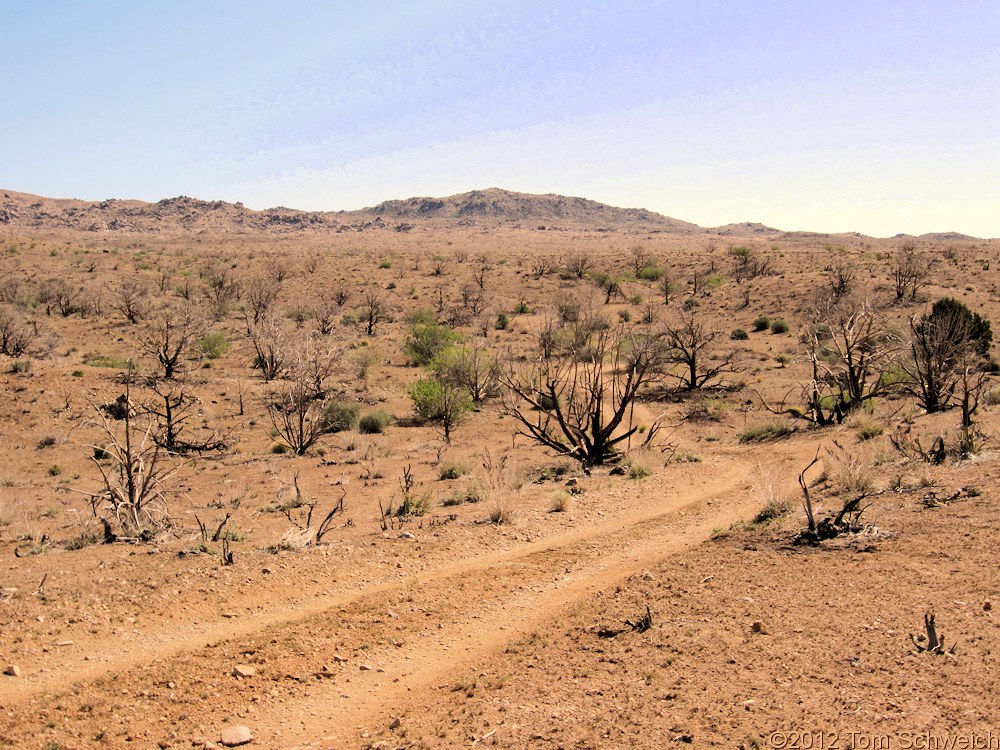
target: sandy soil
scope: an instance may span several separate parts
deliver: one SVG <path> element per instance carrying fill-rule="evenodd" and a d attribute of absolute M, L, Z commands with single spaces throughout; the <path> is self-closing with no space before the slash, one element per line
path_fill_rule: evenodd
<path fill-rule="evenodd" d="M 525 301 L 530 310 L 487 338 L 495 347 L 524 352 L 559 298 L 591 288 L 587 281 L 529 272 L 533 257 L 546 252 L 555 264 L 584 247 L 601 267 L 625 268 L 631 242 L 591 233 L 554 237 L 513 231 L 487 234 L 355 237 L 257 242 L 251 238 L 143 240 L 69 235 L 10 237 L 1 267 L 29 299 L 45 280 L 62 276 L 88 294 L 106 294 L 101 315 L 45 315 L 36 301 L 4 307 L 38 323 L 40 333 L 28 367 L 0 357 L 0 666 L 18 674 L 0 677 L 0 746 L 22 748 L 213 747 L 226 727 L 246 725 L 254 747 L 288 748 L 496 746 L 570 748 L 701 746 L 744 747 L 933 747 L 920 739 L 987 738 L 1000 724 L 996 463 L 992 440 L 999 412 L 985 401 L 978 419 L 983 447 L 975 459 L 934 466 L 895 450 L 889 437 L 906 427 L 927 446 L 938 434 L 954 445 L 957 414 L 921 415 L 907 399 L 881 402 L 869 420 L 821 430 L 800 429 L 777 441 L 742 445 L 736 438 L 748 426 L 781 420 L 760 410 L 758 393 L 774 404 L 798 386 L 805 371 L 795 333 L 826 263 L 846 253 L 866 272 L 874 294 L 886 295 L 883 256 L 895 246 L 859 241 L 840 250 L 813 239 L 789 240 L 774 252 L 780 274 L 758 280 L 749 309 L 741 307 L 742 291 L 724 278 L 729 245 L 659 237 L 646 240 L 683 286 L 688 270 L 716 265 L 724 281 L 699 299 L 706 318 L 721 330 L 747 328 L 759 312 L 790 321 L 789 334 L 751 333 L 733 387 L 692 394 L 660 391 L 636 405 L 639 422 L 665 413 L 666 435 L 634 478 L 580 467 L 520 438 L 496 401 L 470 416 L 447 447 L 434 427 L 414 422 L 406 387 L 422 373 L 402 355 L 406 312 L 432 305 L 439 286 L 454 306 L 479 252 L 493 257 L 489 316 Z M 95 408 L 121 394 L 122 360 L 136 353 L 136 329 L 108 307 L 123 275 L 149 282 L 169 272 L 172 290 L 207 264 L 229 264 L 240 277 L 270 269 L 278 259 L 291 265 L 277 306 L 294 319 L 294 307 L 330 285 L 365 280 L 385 291 L 396 313 L 370 340 L 348 323 L 330 335 L 346 352 L 333 391 L 367 409 L 384 408 L 397 419 L 384 435 L 328 434 L 302 458 L 277 454 L 262 405 L 269 386 L 254 372 L 238 301 L 212 326 L 233 344 L 219 359 L 199 358 L 182 379 L 197 397 L 196 428 L 231 435 L 226 451 L 181 459 L 167 500 L 172 526 L 147 544 L 94 544 L 100 528 L 83 493 L 99 486 L 91 446 L 103 443 Z M 999 245 L 943 244 L 926 249 L 942 256 L 924 300 L 953 293 L 987 316 L 997 312 L 994 289 L 980 259 L 998 256 Z M 871 486 L 863 531 L 810 547 L 791 543 L 804 523 L 796 477 L 817 453 L 824 459 L 811 476 L 819 515 L 835 511 L 851 495 L 849 474 Z M 295 478 L 322 515 L 343 497 L 344 509 L 321 544 L 279 549 L 302 510 L 281 514 Z M 398 499 L 406 465 L 433 500 L 427 515 L 385 521 L 379 509 Z M 600 306 L 610 316 L 639 315 L 648 301 L 663 306 L 652 283 L 628 281 L 624 300 Z M 933 613 L 954 654 L 920 653 L 911 636 L 922 632 L 924 613 Z M 205 539 L 226 516 L 234 565 L 223 565 L 221 543 Z M 363 346 L 378 354 L 364 379 L 351 356 Z M 886 309 L 899 324 L 926 307 L 921 302 Z M 498 499 L 510 507 L 511 523 L 489 522 Z M 753 520 L 775 500 L 786 504 L 775 520 Z M 451 259 L 441 279 L 429 258 L 440 251 Z M 631 627 L 649 608 L 653 626 L 639 633 Z M 480 503 L 460 499 L 489 485 Z M 472 250 L 453 261 L 455 242 Z M 487 470 L 504 454 L 506 471 Z M 472 337 L 475 320 L 458 329 Z M 140 381 L 131 395 L 149 395 Z"/>

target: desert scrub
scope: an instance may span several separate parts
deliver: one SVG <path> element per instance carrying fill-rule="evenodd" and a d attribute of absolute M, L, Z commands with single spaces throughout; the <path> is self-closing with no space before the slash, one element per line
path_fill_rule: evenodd
<path fill-rule="evenodd" d="M 230 349 L 230 344 L 223 332 L 212 332 L 202 337 L 198 341 L 198 345 L 202 353 L 209 359 L 216 359 L 224 355 Z"/>
<path fill-rule="evenodd" d="M 396 515 L 401 517 L 410 516 L 419 517 L 424 515 L 431 509 L 432 503 L 432 498 L 431 493 L 408 493 L 404 494 L 402 501 L 396 510 Z"/>
<path fill-rule="evenodd" d="M 766 315 L 761 314 L 756 317 L 753 322 L 753 330 L 756 332 L 767 330 L 771 325 L 771 319 Z"/>
<path fill-rule="evenodd" d="M 753 517 L 753 524 L 758 525 L 762 525 L 768 523 L 785 515 L 791 510 L 792 505 L 788 500 L 780 499 L 772 499 L 765 504 L 757 514 Z"/>
<path fill-rule="evenodd" d="M 737 328 L 732 331 L 730 335 L 730 340 L 738 340 L 740 341 L 749 339 L 749 335 L 747 331 L 741 328 Z"/>
<path fill-rule="evenodd" d="M 851 427 L 855 430 L 860 441 L 868 441 L 883 434 L 885 427 L 872 417 L 866 414 L 856 414 L 851 421 Z"/>
<path fill-rule="evenodd" d="M 746 428 L 737 435 L 740 444 L 758 442 L 762 442 L 781 438 L 791 434 L 792 430 L 786 425 L 775 423 L 766 423 Z"/>
<path fill-rule="evenodd" d="M 467 473 L 466 467 L 456 463 L 449 463 L 447 464 L 443 464 L 439 469 L 439 480 L 455 480 Z"/>
<path fill-rule="evenodd" d="M 568 512 L 570 509 L 572 501 L 572 496 L 566 491 L 560 490 L 552 494 L 549 510 L 554 513 L 559 512 Z"/>
<path fill-rule="evenodd" d="M 360 412 L 360 405 L 341 401 L 333 401 L 328 404 L 324 410 L 323 417 L 324 430 L 328 433 L 334 433 L 348 431 L 355 428 L 359 424 Z"/>
<path fill-rule="evenodd" d="M 773 321 L 770 327 L 772 334 L 783 334 L 788 332 L 789 326 L 787 322 L 782 319 L 777 320 Z"/>
<path fill-rule="evenodd" d="M 629 479 L 638 479 L 647 477 L 651 475 L 653 471 L 652 464 L 648 452 L 640 449 L 631 451 L 625 455 L 623 462 Z"/>
<path fill-rule="evenodd" d="M 385 432 L 391 422 L 391 417 L 385 410 L 376 410 L 360 417 L 358 424 L 358 429 L 361 434 L 381 434 Z"/>

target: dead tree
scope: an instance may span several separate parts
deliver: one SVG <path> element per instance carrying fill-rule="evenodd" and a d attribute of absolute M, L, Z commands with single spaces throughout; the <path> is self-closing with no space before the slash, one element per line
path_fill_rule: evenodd
<path fill-rule="evenodd" d="M 650 333 L 621 325 L 591 333 L 585 358 L 571 355 L 542 357 L 526 367 L 509 365 L 502 377 L 505 388 L 505 411 L 517 421 L 519 433 L 564 455 L 573 457 L 586 466 L 603 464 L 616 457 L 616 446 L 630 437 L 639 428 L 631 422 L 633 403 L 642 387 L 657 374 L 662 363 L 662 348 L 657 337 Z"/>
<path fill-rule="evenodd" d="M 266 383 L 283 376 L 287 369 L 287 352 L 286 343 L 287 337 L 278 319 L 274 315 L 269 315 L 252 328 L 250 338 L 254 353 L 253 367 L 259 370 Z"/>
<path fill-rule="evenodd" d="M 714 341 L 719 337 L 719 332 L 710 328 L 700 320 L 693 309 L 684 312 L 672 323 L 663 326 L 662 341 L 667 361 L 681 366 L 680 371 L 667 370 L 666 374 L 679 380 L 686 390 L 697 390 L 718 381 L 722 375 L 739 371 L 739 355 L 735 349 L 723 352 L 716 352 L 710 357 Z"/>
<path fill-rule="evenodd" d="M 817 305 L 812 320 L 803 335 L 804 346 L 811 365 L 812 377 L 804 389 L 806 405 L 803 410 L 795 410 L 793 415 L 819 425 L 839 424 L 851 413 L 898 388 L 898 380 L 888 376 L 897 361 L 898 335 L 887 326 L 884 316 L 869 299 L 855 303 L 851 300 L 831 298 Z"/>
<path fill-rule="evenodd" d="M 35 337 L 33 330 L 23 322 L 20 318 L 10 311 L 0 308 L 0 354 L 12 357 L 19 357 L 26 352 Z"/>
<path fill-rule="evenodd" d="M 166 308 L 151 320 L 139 337 L 139 349 L 156 360 L 165 379 L 172 379 L 180 370 L 183 363 L 182 358 L 204 329 L 202 322 L 188 311 Z"/>
<path fill-rule="evenodd" d="M 250 279 L 246 284 L 243 296 L 245 303 L 244 314 L 247 330 L 247 335 L 251 335 L 253 327 L 257 325 L 271 310 L 278 296 L 280 289 L 279 283 L 272 278 L 266 278 L 258 276 Z"/>
<path fill-rule="evenodd" d="M 277 439 L 289 448 L 297 455 L 304 455 L 308 450 L 325 432 L 324 414 L 325 400 L 314 398 L 314 391 L 307 383 L 297 380 L 293 380 L 271 394 L 265 404 L 270 421 L 276 433 Z"/>
<path fill-rule="evenodd" d="M 179 455 L 225 450 L 228 441 L 214 431 L 210 436 L 200 440 L 190 439 L 181 436 L 187 429 L 189 420 L 195 415 L 193 409 L 197 404 L 197 400 L 182 387 L 178 388 L 168 387 L 167 383 L 155 381 L 149 385 L 156 399 L 142 405 L 142 410 L 156 419 L 156 428 L 153 434 L 154 442 L 169 453 Z"/>
<path fill-rule="evenodd" d="M 900 301 L 909 293 L 910 301 L 915 300 L 920 289 L 928 285 L 930 274 L 933 264 L 933 259 L 928 256 L 924 256 L 917 252 L 915 244 L 911 242 L 906 242 L 900 247 L 895 256 L 890 267 L 890 273 L 894 288 L 896 301 Z"/>
<path fill-rule="evenodd" d="M 139 282 L 132 280 L 126 280 L 118 287 L 117 294 L 113 307 L 123 315 L 130 324 L 134 324 L 147 315 L 149 304 L 147 288 Z"/>
<path fill-rule="evenodd" d="M 151 418 L 143 425 L 137 425 L 134 417 L 128 410 L 120 423 L 121 429 L 99 411 L 107 445 L 92 448 L 91 458 L 101 475 L 102 489 L 92 493 L 84 493 L 89 497 L 94 515 L 105 521 L 105 538 L 109 537 L 108 516 L 119 531 L 109 535 L 118 539 L 147 540 L 171 523 L 166 506 L 166 484 L 179 468 L 164 465 L 162 449 L 154 439 L 155 423 Z"/>
<path fill-rule="evenodd" d="M 370 289 L 365 292 L 360 313 L 366 334 L 370 336 L 374 335 L 377 326 L 386 318 L 387 312 L 387 305 L 383 297 L 377 290 Z"/>

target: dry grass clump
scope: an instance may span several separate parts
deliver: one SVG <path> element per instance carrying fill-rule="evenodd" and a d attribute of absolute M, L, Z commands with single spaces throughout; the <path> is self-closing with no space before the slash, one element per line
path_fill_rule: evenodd
<path fill-rule="evenodd" d="M 866 413 L 862 412 L 853 416 L 850 421 L 850 427 L 855 430 L 859 440 L 864 441 L 870 440 L 883 434 L 884 430 L 884 426 L 872 416 Z"/>
<path fill-rule="evenodd" d="M 769 422 L 749 427 L 737 434 L 738 441 L 742 444 L 768 441 L 778 439 L 790 435 L 793 431 L 788 425 L 774 422 Z"/>
<path fill-rule="evenodd" d="M 550 512 L 567 512 L 570 510 L 572 501 L 572 496 L 566 491 L 561 490 L 554 493 L 551 498 L 550 509 L 549 507 Z"/>
<path fill-rule="evenodd" d="M 792 509 L 792 503 L 786 498 L 782 497 L 780 489 L 780 481 L 773 471 L 767 469 L 762 464 L 758 464 L 755 470 L 755 477 L 754 489 L 763 505 L 753 519 L 754 524 L 764 524 L 786 515 Z"/>
<path fill-rule="evenodd" d="M 630 479 L 638 479 L 650 476 L 653 472 L 653 466 L 648 449 L 639 448 L 626 453 L 623 460 L 624 466 Z"/>

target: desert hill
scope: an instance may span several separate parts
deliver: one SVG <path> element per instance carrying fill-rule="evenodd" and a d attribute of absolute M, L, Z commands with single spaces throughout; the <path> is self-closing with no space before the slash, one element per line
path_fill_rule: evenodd
<path fill-rule="evenodd" d="M 441 198 L 423 197 L 386 201 L 376 206 L 353 211 L 312 212 L 283 207 L 253 210 L 240 203 L 201 200 L 185 196 L 165 199 L 152 203 L 135 200 L 108 199 L 101 201 L 50 198 L 11 191 L 0 192 L 0 225 L 20 229 L 133 232 L 292 233 L 323 233 L 377 229 L 403 231 L 424 227 L 520 227 L 534 229 L 574 229 L 616 231 L 653 231 L 675 233 L 703 232 L 698 226 L 645 210 L 619 208 L 582 198 L 553 195 L 533 195 L 492 188 Z"/>

